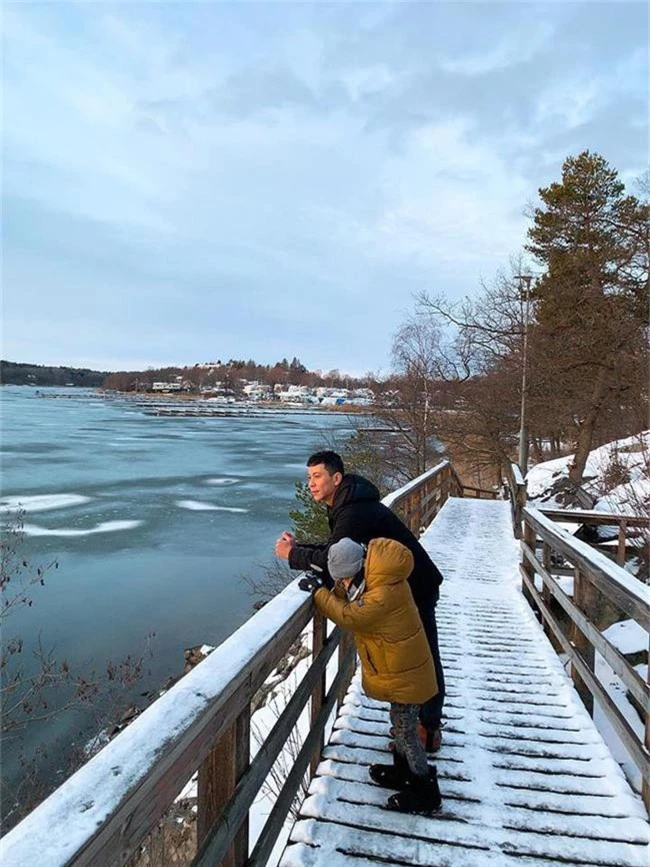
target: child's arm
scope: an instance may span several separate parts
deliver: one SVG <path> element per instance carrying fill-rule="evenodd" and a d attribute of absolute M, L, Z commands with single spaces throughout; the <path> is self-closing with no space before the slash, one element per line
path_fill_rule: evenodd
<path fill-rule="evenodd" d="M 363 595 L 360 601 L 349 602 L 347 598 L 343 599 L 321 587 L 314 593 L 314 601 L 317 608 L 321 613 L 342 628 L 358 632 L 372 632 L 387 616 L 391 612 L 380 595 L 368 592 Z"/>

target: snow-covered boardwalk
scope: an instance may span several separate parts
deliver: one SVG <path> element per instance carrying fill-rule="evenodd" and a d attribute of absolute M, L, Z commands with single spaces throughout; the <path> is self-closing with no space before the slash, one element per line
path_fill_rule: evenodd
<path fill-rule="evenodd" d="M 284 867 L 375 867 L 379 864 L 431 867 L 548 867 L 559 864 L 649 867 L 649 827 L 641 800 L 634 795 L 593 724 L 520 591 L 518 543 L 514 540 L 508 502 L 451 498 L 421 539 L 446 577 L 438 613 L 441 650 L 447 678 L 446 721 L 441 751 L 435 756 L 444 807 L 435 818 L 405 816 L 382 809 L 388 793 L 370 782 L 367 767 L 373 762 L 389 760 L 387 706 L 364 697 L 357 677 L 353 682 L 280 863 Z"/>

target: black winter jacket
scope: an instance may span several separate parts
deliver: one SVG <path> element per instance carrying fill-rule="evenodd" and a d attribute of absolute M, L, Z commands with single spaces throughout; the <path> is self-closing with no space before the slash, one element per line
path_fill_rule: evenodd
<path fill-rule="evenodd" d="M 379 491 L 369 480 L 354 474 L 346 474 L 336 492 L 332 506 L 328 508 L 328 520 L 330 531 L 328 542 L 322 545 L 298 544 L 292 550 L 289 556 L 289 564 L 292 569 L 305 570 L 315 567 L 329 578 L 327 570 L 327 554 L 329 545 L 347 536 L 360 543 L 367 544 L 374 538 L 386 538 L 398 541 L 410 550 L 414 558 L 414 568 L 408 580 L 417 607 L 426 609 L 437 601 L 442 575 L 414 535 L 393 512 L 380 501 Z"/>

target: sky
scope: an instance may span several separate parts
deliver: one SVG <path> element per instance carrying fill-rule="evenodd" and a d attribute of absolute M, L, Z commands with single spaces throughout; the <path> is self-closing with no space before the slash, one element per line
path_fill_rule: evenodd
<path fill-rule="evenodd" d="M 648 9 L 644 2 L 229 3 L 7 3 L 3 5 L 3 200 L 2 265 L 3 359 L 119 370 L 243 358 L 267 364 L 296 356 L 311 370 L 388 374 L 393 336 L 414 308 L 414 295 L 422 290 L 455 298 L 475 294 L 522 250 L 538 188 L 560 179 L 563 160 L 587 148 L 604 155 L 632 191 L 648 160 Z"/>

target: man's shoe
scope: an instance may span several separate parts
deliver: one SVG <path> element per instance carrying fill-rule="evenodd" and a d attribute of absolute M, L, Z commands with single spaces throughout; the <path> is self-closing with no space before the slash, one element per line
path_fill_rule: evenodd
<path fill-rule="evenodd" d="M 439 727 L 435 729 L 431 730 L 426 729 L 420 722 L 417 728 L 418 734 L 427 753 L 432 753 L 440 750 L 442 738 L 441 730 Z"/>
<path fill-rule="evenodd" d="M 433 753 L 440 750 L 442 737 L 440 728 L 429 731 L 420 723 L 418 723 L 417 730 L 418 735 L 424 748 L 427 753 Z M 395 738 L 395 730 L 392 725 L 389 729 L 389 737 Z M 395 748 L 394 741 L 389 742 L 389 749 L 394 752 Z"/>
<path fill-rule="evenodd" d="M 426 777 L 421 777 L 411 774 L 408 784 L 405 788 L 389 798 L 386 805 L 388 809 L 398 812 L 430 816 L 440 810 L 442 801 L 437 779 L 435 768 L 430 768 L 430 774 Z"/>

